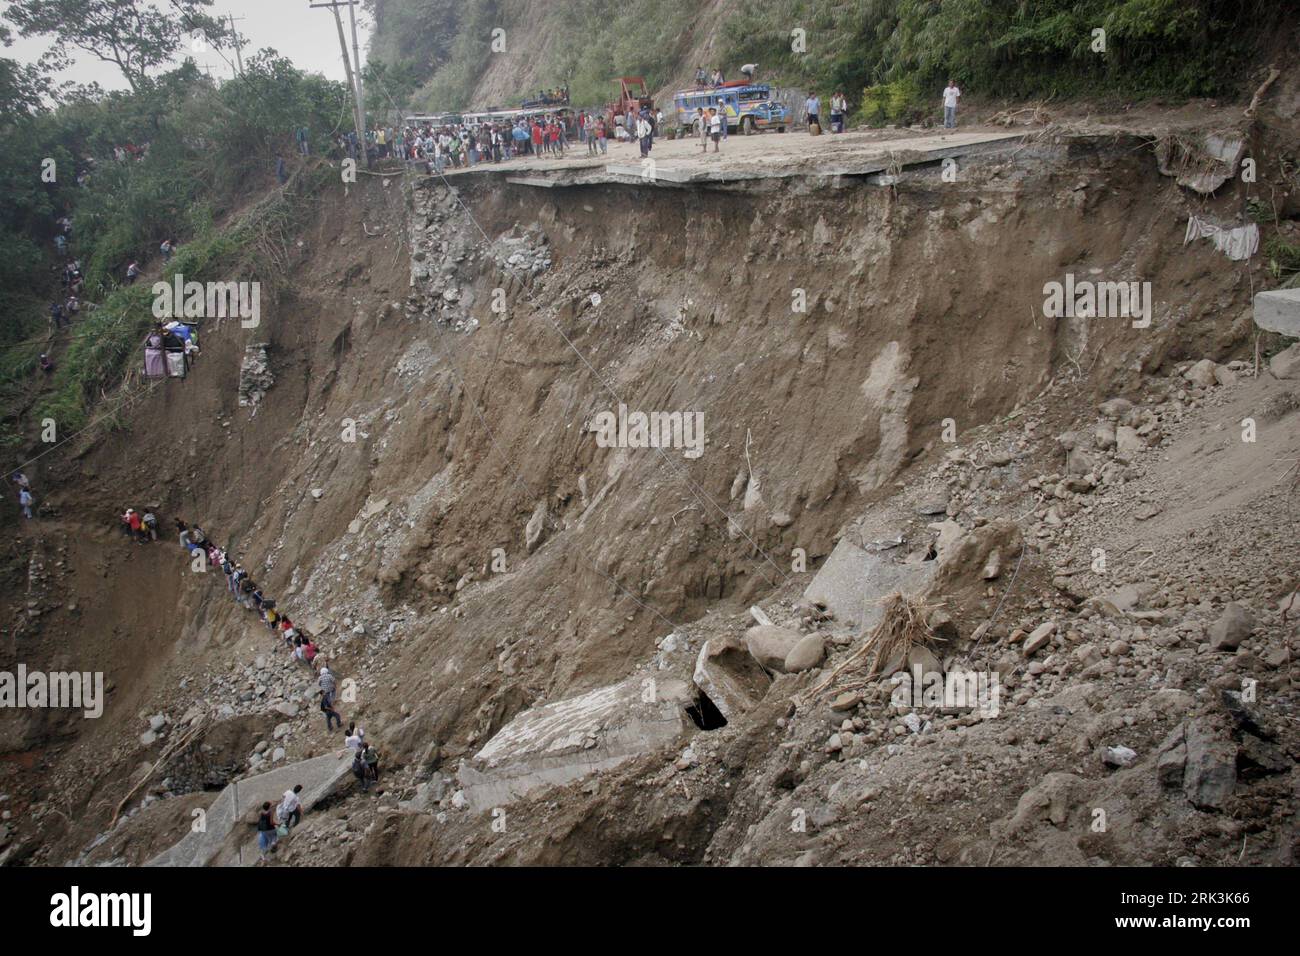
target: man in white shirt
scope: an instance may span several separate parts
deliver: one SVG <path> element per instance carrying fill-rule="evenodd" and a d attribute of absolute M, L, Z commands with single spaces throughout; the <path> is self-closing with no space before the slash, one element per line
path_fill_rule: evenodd
<path fill-rule="evenodd" d="M 285 791 L 277 815 L 280 823 L 290 827 L 298 825 L 301 821 L 301 803 L 299 795 L 303 788 L 302 784 L 297 784 L 293 789 Z"/>
<path fill-rule="evenodd" d="M 956 123 L 955 119 L 958 101 L 961 93 L 954 80 L 950 78 L 947 87 L 943 90 L 944 128 L 955 128 Z"/>
<path fill-rule="evenodd" d="M 805 105 L 807 116 L 807 120 L 810 132 L 815 123 L 820 129 L 820 98 L 815 94 L 810 94 L 807 99 Z"/>
<path fill-rule="evenodd" d="M 831 127 L 832 133 L 838 133 L 843 132 L 844 126 L 844 118 L 847 111 L 847 102 L 846 98 L 841 91 L 837 91 L 832 97 L 831 102 Z"/>
<path fill-rule="evenodd" d="M 714 145 L 714 153 L 719 152 L 719 143 L 722 136 L 722 131 L 724 120 L 718 112 L 716 108 L 710 108 L 709 115 L 710 133 L 710 137 Z"/>
<path fill-rule="evenodd" d="M 364 747 L 364 729 L 350 727 L 349 732 L 345 738 L 345 747 L 355 753 L 360 752 Z"/>
<path fill-rule="evenodd" d="M 640 153 L 643 158 L 649 155 L 652 145 L 653 126 L 645 116 L 640 116 L 636 123 L 636 130 L 637 136 L 640 142 Z"/>

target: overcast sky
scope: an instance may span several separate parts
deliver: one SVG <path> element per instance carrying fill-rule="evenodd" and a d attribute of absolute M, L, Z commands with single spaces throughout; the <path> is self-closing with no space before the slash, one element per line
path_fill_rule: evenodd
<path fill-rule="evenodd" d="M 318 72 L 338 81 L 345 80 L 334 19 L 329 9 L 311 9 L 308 3 L 322 0 L 216 0 L 209 12 L 213 16 L 230 14 L 235 17 L 235 26 L 245 39 L 243 53 L 245 57 L 265 47 L 272 47 L 306 71 Z M 93 81 L 108 89 L 125 89 L 127 85 L 116 65 L 103 62 L 88 54 L 73 49 L 76 60 L 71 68 L 58 75 L 58 79 L 89 83 Z M 0 49 L 0 54 L 24 62 L 38 62 L 53 42 L 50 37 L 26 38 L 17 37 L 12 47 Z M 191 53 L 200 68 L 209 67 L 214 77 L 230 78 L 233 70 L 215 51 Z M 358 36 L 364 61 L 370 23 L 359 5 L 355 8 L 358 18 Z M 158 8 L 175 10 L 164 0 L 152 0 Z M 350 43 L 346 10 L 341 10 L 346 34 Z M 235 59 L 233 51 L 222 50 L 223 54 L 233 63 Z"/>

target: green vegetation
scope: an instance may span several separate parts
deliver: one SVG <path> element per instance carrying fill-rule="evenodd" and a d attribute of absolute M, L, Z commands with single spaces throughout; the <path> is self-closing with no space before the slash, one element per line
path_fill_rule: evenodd
<path fill-rule="evenodd" d="M 525 0 L 365 0 L 376 21 L 370 69 L 379 64 L 403 77 L 412 93 L 403 101 L 390 83 L 389 92 L 399 105 L 434 110 L 451 110 L 482 106 L 510 106 L 536 94 L 538 86 L 521 83 L 501 104 L 474 103 L 473 93 L 491 59 L 493 29 L 504 28 L 505 56 L 523 44 Z M 691 24 L 679 0 L 637 0 L 616 5 L 604 0 L 565 0 L 545 8 L 544 23 L 536 28 L 547 35 L 546 62 L 538 73 L 541 87 L 569 86 L 574 104 L 600 104 L 612 98 L 615 92 L 611 80 L 618 75 L 644 75 L 652 89 L 669 82 L 692 43 Z M 390 108 L 389 100 L 366 90 L 371 107 Z"/>
<path fill-rule="evenodd" d="M 567 0 L 524 15 L 524 0 L 366 0 L 377 21 L 372 58 L 402 72 L 413 92 L 413 105 L 436 110 L 495 105 L 470 102 L 489 61 L 491 29 L 503 26 L 508 44 L 521 24 L 546 37 L 542 74 L 570 84 L 575 104 L 593 104 L 609 99 L 611 78 L 623 74 L 645 75 L 653 88 L 690 74 L 696 66 L 722 66 L 732 78 L 744 62 L 758 62 L 762 77 L 778 85 L 815 89 L 825 95 L 841 89 L 864 121 L 891 122 L 937 113 L 938 92 L 950 75 L 969 93 L 987 98 L 1111 95 L 1219 96 L 1237 93 L 1250 81 L 1245 65 L 1278 28 L 1282 12 L 1275 0 L 1017 0 L 776 0 L 735 6 L 722 24 L 696 22 L 696 10 L 665 0 Z M 700 30 L 718 30 L 722 52 L 716 63 L 684 62 Z M 1105 30 L 1105 53 L 1094 51 L 1096 29 Z M 803 31 L 804 50 L 794 51 L 795 29 Z"/>
<path fill-rule="evenodd" d="M 1289 241 L 1276 233 L 1264 243 L 1264 252 L 1270 273 L 1277 279 L 1281 280 L 1284 287 L 1294 286 L 1300 278 L 1300 243 Z"/>
<path fill-rule="evenodd" d="M 273 284 L 284 238 L 317 182 L 306 172 L 227 226 L 232 213 L 275 185 L 275 157 L 294 155 L 293 130 L 306 125 L 317 154 L 348 117 L 344 85 L 302 73 L 271 49 L 245 59 L 244 74 L 217 86 L 188 60 L 180 68 L 154 75 L 147 50 L 121 67 L 133 85 L 130 91 L 106 92 L 96 87 L 54 90 L 42 72 L 0 57 L 0 187 L 7 201 L 0 209 L 0 398 L 9 414 L 0 428 L 0 444 L 23 434 L 15 415 L 29 404 L 40 351 L 53 351 L 57 366 L 50 388 L 35 405 L 36 417 L 54 417 L 64 435 L 84 424 L 107 391 L 118 386 L 152 319 L 150 286 L 118 287 L 130 259 L 138 259 L 147 272 L 156 263 L 160 241 L 171 237 L 178 249 L 164 275 L 181 272 L 189 279 L 254 279 Z M 73 220 L 71 255 L 80 258 L 86 280 L 83 309 L 62 349 L 51 349 L 49 304 L 63 297 L 55 246 L 56 218 L 66 214 Z M 20 6 L 33 17 L 85 8 L 90 13 L 136 0 L 30 0 Z M 40 21 L 38 30 L 77 46 L 74 28 L 57 18 Z M 181 21 L 165 18 L 136 43 L 175 36 Z M 143 159 L 115 160 L 114 146 L 149 146 Z M 181 5 L 196 11 L 206 0 Z M 10 37 L 0 24 L 0 44 Z"/>
<path fill-rule="evenodd" d="M 951 76 L 967 91 L 990 99 L 1086 95 L 1142 95 L 1211 96 L 1238 93 L 1248 81 L 1246 62 L 1276 24 L 1278 8 L 1265 0 L 1039 0 L 1035 2 L 991 3 L 981 0 L 866 0 L 856 5 L 784 0 L 731 19 L 724 30 L 724 48 L 729 61 L 756 60 L 786 83 L 830 91 L 841 88 L 852 102 L 860 101 L 863 121 L 887 122 L 906 118 L 911 111 L 937 112 L 938 92 Z M 805 28 L 807 53 L 792 52 L 791 29 Z M 1098 29 L 1104 30 L 1105 53 L 1096 51 Z"/>

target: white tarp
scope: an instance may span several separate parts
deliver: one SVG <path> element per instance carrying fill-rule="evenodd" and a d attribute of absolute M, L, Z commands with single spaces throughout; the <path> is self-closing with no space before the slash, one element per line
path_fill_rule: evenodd
<path fill-rule="evenodd" d="M 1218 249 L 1231 259 L 1238 261 L 1248 259 L 1259 250 L 1259 227 L 1254 223 L 1231 228 L 1223 227 L 1204 219 L 1191 215 L 1188 222 L 1184 244 L 1199 238 L 1210 238 Z"/>

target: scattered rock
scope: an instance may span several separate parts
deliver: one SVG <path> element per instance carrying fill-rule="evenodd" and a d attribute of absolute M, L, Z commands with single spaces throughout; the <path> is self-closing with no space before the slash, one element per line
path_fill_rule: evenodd
<path fill-rule="evenodd" d="M 1249 611 L 1239 603 L 1234 602 L 1227 605 L 1219 618 L 1210 628 L 1208 637 L 1212 648 L 1216 650 L 1234 650 L 1251 634 L 1255 624 L 1253 617 Z"/>

